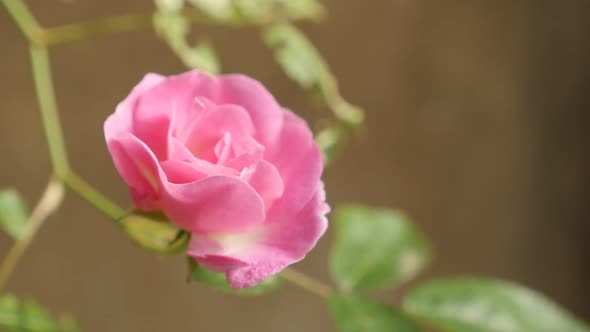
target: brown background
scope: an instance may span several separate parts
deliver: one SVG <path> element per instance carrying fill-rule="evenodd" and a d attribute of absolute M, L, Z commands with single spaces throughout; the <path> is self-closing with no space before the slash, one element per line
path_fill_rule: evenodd
<path fill-rule="evenodd" d="M 306 24 L 302 26 L 328 59 L 348 99 L 367 108 L 369 129 L 352 143 L 344 156 L 328 170 L 325 176 L 331 205 L 347 201 L 402 208 L 410 213 L 430 237 L 438 253 L 428 275 L 487 274 L 519 281 L 548 294 L 585 319 L 590 319 L 590 268 L 588 242 L 590 150 L 588 146 L 590 58 L 590 1 L 383 0 L 351 1 L 325 1 L 331 15 L 324 25 Z M 316 298 L 290 286 L 264 298 L 240 298 L 222 294 L 197 284 L 186 285 L 184 259 L 155 257 L 134 247 L 116 225 L 70 193 L 62 209 L 49 220 L 9 283 L 9 290 L 21 296 L 32 296 L 56 312 L 74 312 L 85 331 L 336 331 L 323 304 Z M 150 30 L 106 36 L 82 43 L 56 47 L 51 53 L 59 105 L 73 166 L 84 177 L 121 204 L 129 204 L 126 188 L 117 176 L 103 143 L 102 122 L 145 72 L 176 73 L 184 68 Z M 25 41 L 5 12 L 0 11 L 0 187 L 13 186 L 19 188 L 33 205 L 51 173 L 36 104 Z M 197 27 L 194 35 L 208 35 L 219 48 L 226 72 L 245 72 L 264 82 L 282 103 L 312 120 L 318 112 L 295 85 L 286 79 L 260 41 L 258 30 Z M 48 26 L 151 9 L 150 1 L 37 0 L 29 2 L 42 23 Z M 330 233 L 298 268 L 327 282 L 326 261 L 331 239 Z M 0 234 L 0 253 L 3 257 L 11 242 Z M 382 297 L 393 300 L 391 292 Z"/>

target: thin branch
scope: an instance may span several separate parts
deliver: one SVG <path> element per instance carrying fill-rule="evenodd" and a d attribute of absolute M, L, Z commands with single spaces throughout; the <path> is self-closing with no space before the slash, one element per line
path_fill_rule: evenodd
<path fill-rule="evenodd" d="M 41 30 L 41 28 L 37 21 L 32 14 L 30 10 L 22 0 L 2 0 L 2 4 L 4 5 L 8 12 L 13 18 L 19 28 L 29 41 L 33 41 L 37 32 Z"/>
<path fill-rule="evenodd" d="M 307 275 L 297 271 L 290 268 L 286 268 L 281 272 L 281 276 L 286 280 L 299 287 L 313 294 L 323 298 L 327 298 L 332 291 L 331 287 L 317 280 L 312 278 Z"/>
<path fill-rule="evenodd" d="M 69 172 L 63 179 L 66 185 L 75 193 L 85 200 L 91 205 L 110 218 L 116 221 L 120 221 L 122 217 L 128 214 L 128 212 L 115 204 L 86 182 L 81 178 L 72 172 Z"/>
<path fill-rule="evenodd" d="M 57 175 L 61 177 L 65 176 L 69 170 L 69 166 L 62 129 L 60 124 L 50 68 L 48 52 L 46 46 L 31 43 L 30 48 L 33 76 L 37 93 L 42 121 L 49 149 L 52 164 Z"/>
<path fill-rule="evenodd" d="M 91 37 L 118 32 L 132 31 L 152 28 L 154 12 L 143 13 L 117 16 L 89 21 L 81 23 L 68 24 L 56 27 L 43 29 L 37 34 L 33 36 L 38 42 L 48 46 L 85 40 Z M 213 25 L 236 26 L 240 27 L 264 25 L 270 23 L 267 21 L 218 21 L 210 17 L 195 9 L 187 8 L 182 13 L 190 22 L 195 23 Z"/>
<path fill-rule="evenodd" d="M 64 196 L 64 188 L 58 177 L 53 177 L 49 182 L 42 196 L 33 211 L 28 221 L 22 237 L 15 242 L 2 263 L 0 267 L 0 290 L 4 287 L 20 259 L 29 246 L 32 240 L 48 216 L 58 208 Z"/>

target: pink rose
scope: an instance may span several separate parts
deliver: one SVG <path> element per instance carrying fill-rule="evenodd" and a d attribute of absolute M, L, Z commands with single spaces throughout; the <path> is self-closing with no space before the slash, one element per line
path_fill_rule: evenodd
<path fill-rule="evenodd" d="M 226 75 L 213 77 L 195 70 L 180 75 L 167 77 L 148 73 L 104 124 L 106 141 L 117 170 L 129 187 L 136 207 L 146 211 L 162 210 L 177 225 L 192 234 L 188 254 L 206 268 L 225 273 L 233 288 L 239 288 L 251 286 L 280 271 L 287 266 L 302 259 L 327 229 L 325 214 L 329 211 L 320 177 L 323 167 L 320 152 L 306 123 L 296 115 L 281 107 L 260 83 L 244 75 Z"/>

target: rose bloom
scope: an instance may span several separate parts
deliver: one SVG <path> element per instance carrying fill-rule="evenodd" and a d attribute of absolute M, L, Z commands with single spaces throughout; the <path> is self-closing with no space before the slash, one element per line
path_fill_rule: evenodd
<path fill-rule="evenodd" d="M 304 258 L 328 227 L 325 216 L 329 211 L 321 178 L 323 166 L 320 152 L 305 121 L 279 105 L 270 93 L 256 80 L 242 75 L 211 76 L 197 71 L 190 71 L 177 76 L 146 75 L 106 121 L 104 127 L 107 145 L 117 170 L 129 187 L 135 205 L 143 211 L 163 211 L 174 223 L 192 234 L 187 254 L 207 269 L 225 273 L 233 289 L 251 286 L 280 271 L 287 266 Z"/>

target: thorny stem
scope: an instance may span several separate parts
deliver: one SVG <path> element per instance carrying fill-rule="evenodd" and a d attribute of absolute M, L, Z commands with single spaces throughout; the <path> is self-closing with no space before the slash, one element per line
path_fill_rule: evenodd
<path fill-rule="evenodd" d="M 24 233 L 20 239 L 16 241 L 4 259 L 0 268 L 0 290 L 2 289 L 16 266 L 19 260 L 30 244 L 32 240 L 48 216 L 56 210 L 62 201 L 64 194 L 64 186 L 56 176 L 52 177 L 39 201 L 28 220 Z"/>

